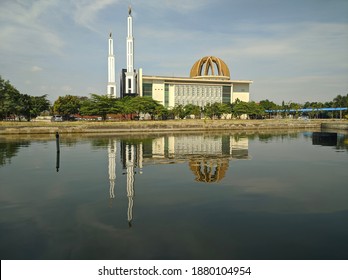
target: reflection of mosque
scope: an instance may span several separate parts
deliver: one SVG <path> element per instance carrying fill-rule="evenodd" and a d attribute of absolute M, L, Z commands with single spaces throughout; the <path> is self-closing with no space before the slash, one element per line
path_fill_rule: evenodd
<path fill-rule="evenodd" d="M 128 201 L 128 207 L 127 216 L 130 227 L 133 219 L 134 191 L 135 173 L 137 168 L 140 175 L 143 171 L 143 165 L 179 163 L 189 162 L 189 168 L 193 172 L 196 181 L 208 183 L 218 182 L 224 178 L 229 166 L 230 160 L 237 159 L 248 159 L 248 137 L 237 137 L 229 135 L 216 136 L 196 135 L 181 135 L 179 136 L 166 136 L 135 142 L 123 140 L 120 141 L 120 157 L 123 169 L 126 176 L 126 186 Z M 117 152 L 117 141 L 110 139 L 108 145 L 109 167 L 110 195 L 111 199 L 115 198 L 116 164 Z"/>

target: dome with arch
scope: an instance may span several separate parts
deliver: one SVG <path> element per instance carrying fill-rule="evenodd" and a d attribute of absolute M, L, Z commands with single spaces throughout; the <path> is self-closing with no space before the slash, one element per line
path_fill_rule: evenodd
<path fill-rule="evenodd" d="M 224 61 L 214 56 L 206 56 L 195 62 L 195 63 L 192 67 L 190 73 L 190 77 L 193 78 L 207 78 L 230 79 L 230 72 L 228 67 Z"/>

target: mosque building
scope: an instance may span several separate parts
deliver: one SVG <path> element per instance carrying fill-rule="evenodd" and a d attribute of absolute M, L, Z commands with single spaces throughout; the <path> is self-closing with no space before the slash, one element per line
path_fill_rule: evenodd
<path fill-rule="evenodd" d="M 142 75 L 142 69 L 139 70 L 139 95 L 152 97 L 153 99 L 158 101 L 166 107 L 172 108 L 176 105 L 184 105 L 191 104 L 203 107 L 209 103 L 233 103 L 237 98 L 242 101 L 249 102 L 249 89 L 252 81 L 230 80 L 230 72 L 228 67 L 224 61 L 219 58 L 212 56 L 206 56 L 195 62 L 190 71 L 190 77 L 186 78 L 182 77 L 172 77 L 148 76 Z"/>
<path fill-rule="evenodd" d="M 252 84 L 252 80 L 231 80 L 230 71 L 226 63 L 220 58 L 213 56 L 206 56 L 196 61 L 192 66 L 189 77 L 171 77 L 143 75 L 143 71 L 140 67 L 138 71 L 134 68 L 134 48 L 133 25 L 131 6 L 128 11 L 127 26 L 127 68 L 122 70 L 120 85 L 120 97 L 131 96 L 138 96 L 151 97 L 169 109 L 177 105 L 184 105 L 191 104 L 203 107 L 209 103 L 232 103 L 237 99 L 248 103 L 249 99 L 250 85 Z M 111 97 L 116 97 L 116 89 L 113 95 L 113 86 L 117 87 L 114 78 L 114 59 L 110 58 L 111 53 L 113 57 L 113 50 L 110 50 L 110 43 L 111 35 L 110 33 L 109 44 L 108 83 L 108 95 Z"/>

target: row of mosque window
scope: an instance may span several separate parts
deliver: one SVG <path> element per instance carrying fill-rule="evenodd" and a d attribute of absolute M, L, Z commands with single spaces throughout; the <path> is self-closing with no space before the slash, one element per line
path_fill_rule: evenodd
<path fill-rule="evenodd" d="M 175 94 L 178 95 L 183 95 L 188 94 L 186 95 L 198 94 L 202 95 L 203 94 L 221 94 L 222 90 L 222 88 L 217 86 L 203 87 L 182 86 L 176 86 L 175 90 Z"/>
<path fill-rule="evenodd" d="M 206 106 L 209 103 L 221 102 L 221 100 L 212 100 L 208 101 L 192 100 L 187 100 L 179 101 L 181 100 L 176 100 L 175 105 L 182 105 L 184 106 L 189 104 L 196 105 L 202 107 Z"/>
<path fill-rule="evenodd" d="M 201 98 L 208 97 L 206 98 L 215 97 L 221 97 L 221 91 L 219 92 L 177 92 L 176 91 L 175 96 L 181 96 L 186 97 L 184 96 L 190 97 L 188 96 L 197 97 L 203 97 Z"/>

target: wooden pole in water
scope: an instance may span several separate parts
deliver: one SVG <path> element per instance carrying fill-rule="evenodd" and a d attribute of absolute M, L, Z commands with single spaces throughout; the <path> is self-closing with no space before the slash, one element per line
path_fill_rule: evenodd
<path fill-rule="evenodd" d="M 59 134 L 60 133 L 56 132 L 56 169 L 57 173 L 59 171 L 60 163 L 60 147 L 59 138 Z"/>
<path fill-rule="evenodd" d="M 57 153 L 61 152 L 60 151 L 59 138 L 59 134 L 60 133 L 56 132 L 56 141 Z"/>

